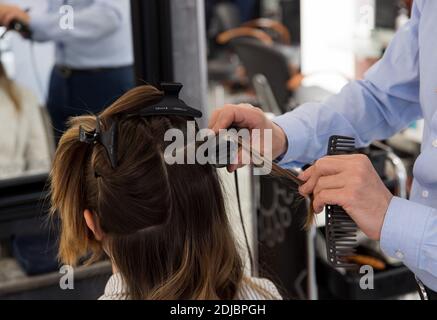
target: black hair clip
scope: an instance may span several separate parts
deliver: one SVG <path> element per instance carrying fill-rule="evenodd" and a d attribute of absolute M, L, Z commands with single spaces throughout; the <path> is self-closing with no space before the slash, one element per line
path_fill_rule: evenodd
<path fill-rule="evenodd" d="M 144 117 L 160 115 L 166 116 L 167 115 L 183 116 L 195 118 L 199 118 L 202 117 L 202 112 L 198 110 L 187 105 L 184 101 L 179 98 L 179 95 L 183 85 L 179 83 L 161 83 L 161 88 L 164 92 L 164 97 L 157 103 L 146 107 L 140 111 L 139 110 L 139 115 Z"/>
<path fill-rule="evenodd" d="M 105 149 L 111 163 L 112 168 L 116 169 L 117 165 L 117 140 L 118 126 L 116 121 L 113 121 L 108 131 L 101 131 L 100 117 L 96 116 L 96 129 L 90 132 L 84 130 L 82 126 L 80 126 L 79 131 L 79 141 L 85 143 L 94 145 L 99 142 Z"/>
<path fill-rule="evenodd" d="M 100 136 L 101 132 L 100 127 L 100 120 L 98 116 L 96 116 L 96 129 L 90 132 L 86 131 L 81 125 L 79 128 L 79 141 L 83 143 L 90 144 L 95 144 L 100 141 Z"/>

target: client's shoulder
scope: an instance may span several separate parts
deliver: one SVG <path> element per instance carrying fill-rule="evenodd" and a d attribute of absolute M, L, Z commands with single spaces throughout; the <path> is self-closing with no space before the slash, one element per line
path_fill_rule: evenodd
<path fill-rule="evenodd" d="M 263 278 L 249 277 L 245 277 L 240 287 L 239 292 L 237 296 L 237 300 L 282 300 L 282 297 L 279 292 L 277 288 L 273 282 L 267 279 Z"/>
<path fill-rule="evenodd" d="M 127 291 L 126 286 L 122 277 L 120 273 L 114 273 L 110 278 L 107 283 L 105 287 L 104 294 L 98 299 L 101 300 L 127 300 Z"/>

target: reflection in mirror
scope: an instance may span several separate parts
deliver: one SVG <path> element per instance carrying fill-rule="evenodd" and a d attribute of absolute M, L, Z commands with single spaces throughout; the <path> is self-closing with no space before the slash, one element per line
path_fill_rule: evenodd
<path fill-rule="evenodd" d="M 0 298 L 16 294 L 14 284 L 19 283 L 21 288 L 34 287 L 32 277 L 52 272 L 58 274 L 59 270 L 57 259 L 57 229 L 55 225 L 48 228 L 41 217 L 45 217 L 49 203 L 45 186 L 56 146 L 66 127 L 69 118 L 77 115 L 98 113 L 135 85 L 131 20 L 129 0 L 0 0 L 0 51 L 1 55 L 0 74 Z M 49 288 L 60 289 L 55 276 L 53 283 L 45 283 L 34 293 L 37 297 Z M 88 288 L 76 291 L 83 298 L 97 298 L 95 290 Z M 109 270 L 104 265 L 101 270 L 94 270 L 96 274 L 107 274 Z M 100 286 L 96 291 L 101 293 Z"/>
<path fill-rule="evenodd" d="M 21 175 L 26 175 L 44 172 L 48 172 L 50 163 L 49 145 L 47 136 L 46 125 L 43 120 L 43 111 L 40 107 L 40 103 L 32 91 L 12 80 L 8 74 L 6 66 L 10 69 L 13 67 L 10 55 L 5 49 L 7 47 L 5 39 L 0 44 L 2 52 L 7 52 L 1 57 L 5 57 L 5 62 L 0 61 L 0 159 L 0 179 L 6 179 Z"/>
<path fill-rule="evenodd" d="M 248 1 L 230 0 L 223 1 L 206 0 L 206 19 L 208 54 L 209 98 L 211 107 L 224 105 L 226 103 L 249 103 L 268 112 L 278 114 L 288 111 L 297 103 L 292 99 L 300 89 L 303 77 L 300 71 L 301 67 L 300 46 L 300 0 L 252 0 Z"/>

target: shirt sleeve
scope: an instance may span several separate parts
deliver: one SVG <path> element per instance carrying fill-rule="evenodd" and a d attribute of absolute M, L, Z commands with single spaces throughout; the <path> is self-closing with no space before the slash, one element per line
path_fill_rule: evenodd
<path fill-rule="evenodd" d="M 54 41 L 67 43 L 72 40 L 92 40 L 100 38 L 111 33 L 119 27 L 125 17 L 126 0 L 95 0 L 88 7 L 78 10 L 74 10 L 74 6 L 72 6 L 73 10 L 70 17 L 71 17 L 72 28 L 62 28 L 63 19 L 66 19 L 67 13 L 60 12 L 61 7 L 51 10 L 43 14 L 30 12 L 30 25 L 33 35 L 33 40 L 38 41 Z"/>
<path fill-rule="evenodd" d="M 313 103 L 305 104 L 293 111 L 278 117 L 273 121 L 283 129 L 287 136 L 289 145 L 288 151 L 283 155 L 279 164 L 284 165 L 297 162 L 302 164 L 309 163 L 325 155 L 327 147 L 328 140 L 331 135 L 345 135 L 355 137 L 358 146 L 363 147 L 375 140 L 388 138 L 415 120 L 422 117 L 419 93 L 420 85 L 418 31 L 422 1 L 415 1 L 411 20 L 402 29 L 398 31 L 388 48 L 383 58 L 368 71 L 364 80 L 352 82 L 343 88 L 341 92 L 322 103 Z"/>
<path fill-rule="evenodd" d="M 437 292 L 437 210 L 414 202 L 399 198 L 394 197 L 391 202 L 385 218 L 381 234 L 381 248 L 389 256 L 399 259 L 415 273 L 428 286 Z"/>

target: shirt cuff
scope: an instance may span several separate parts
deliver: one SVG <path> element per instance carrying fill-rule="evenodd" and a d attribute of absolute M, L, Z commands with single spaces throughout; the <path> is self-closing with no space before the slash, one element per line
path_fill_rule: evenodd
<path fill-rule="evenodd" d="M 420 263 L 420 253 L 428 220 L 432 213 L 432 208 L 401 198 L 393 197 L 386 214 L 381 233 L 381 247 L 385 254 L 400 260 L 406 265 L 411 268 L 418 268 Z"/>
<path fill-rule="evenodd" d="M 283 129 L 288 141 L 288 150 L 275 161 L 281 166 L 295 161 L 301 157 L 305 152 L 307 147 L 306 140 L 298 137 L 306 137 L 305 133 L 307 129 L 303 122 L 297 118 L 291 113 L 287 113 L 277 117 L 272 121 Z"/>

